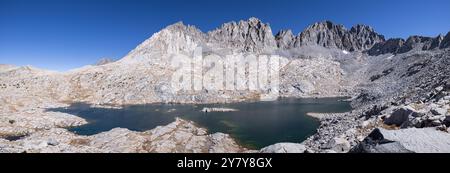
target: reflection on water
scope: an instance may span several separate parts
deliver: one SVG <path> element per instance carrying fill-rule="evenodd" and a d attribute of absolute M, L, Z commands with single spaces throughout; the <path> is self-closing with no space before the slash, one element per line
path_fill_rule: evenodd
<path fill-rule="evenodd" d="M 301 142 L 314 133 L 319 125 L 317 120 L 306 115 L 307 112 L 317 112 L 321 113 L 332 112 L 344 112 L 352 110 L 348 102 L 340 101 L 345 98 L 293 99 L 289 99 L 267 102 L 235 103 L 227 104 L 199 104 L 195 105 L 187 104 L 175 104 L 177 105 L 165 104 L 129 105 L 121 109 L 113 108 L 102 108 L 90 107 L 90 105 L 81 103 L 75 103 L 67 108 L 57 108 L 47 110 L 74 114 L 86 119 L 89 124 L 69 129 L 77 134 L 86 135 L 91 135 L 110 130 L 117 127 L 127 128 L 131 130 L 140 131 L 149 130 L 161 125 L 166 125 L 174 121 L 175 117 L 179 117 L 188 120 L 192 120 L 200 126 L 208 129 L 209 133 L 220 132 L 229 134 L 233 137 L 241 144 L 247 147 L 256 149 L 279 142 Z M 239 110 L 232 112 L 204 112 L 200 111 L 205 107 L 214 108 L 231 108 Z"/>

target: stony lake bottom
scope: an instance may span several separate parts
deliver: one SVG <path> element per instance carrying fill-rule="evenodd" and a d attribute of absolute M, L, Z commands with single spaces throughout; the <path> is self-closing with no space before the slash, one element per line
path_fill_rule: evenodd
<path fill-rule="evenodd" d="M 259 149 L 265 146 L 280 142 L 301 142 L 315 133 L 320 124 L 318 120 L 307 115 L 308 112 L 323 113 L 333 113 L 346 112 L 352 110 L 349 102 L 343 100 L 347 98 L 337 97 L 339 98 L 283 98 L 275 101 L 263 102 L 246 102 L 223 104 L 160 104 L 128 105 L 121 108 L 104 108 L 92 107 L 88 104 L 78 103 L 74 103 L 70 107 L 49 109 L 49 111 L 63 112 L 73 114 L 86 119 L 89 123 L 82 126 L 71 128 L 68 130 L 81 135 L 91 135 L 110 130 L 118 127 L 125 128 L 136 131 L 144 131 L 152 129 L 158 126 L 166 125 L 174 121 L 176 117 L 195 122 L 198 126 L 206 128 L 209 133 L 220 132 L 230 134 L 237 142 L 245 147 L 252 149 Z M 231 108 L 237 110 L 230 112 L 203 112 L 203 108 Z"/>

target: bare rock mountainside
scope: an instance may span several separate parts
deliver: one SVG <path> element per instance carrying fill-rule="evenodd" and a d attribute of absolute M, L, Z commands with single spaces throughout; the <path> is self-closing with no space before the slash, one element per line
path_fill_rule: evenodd
<path fill-rule="evenodd" d="M 121 59 L 116 61 L 102 60 L 97 65 L 87 66 L 65 72 L 57 72 L 40 69 L 29 66 L 19 67 L 0 64 L 0 152 L 445 152 L 450 152 L 450 67 L 450 33 L 434 37 L 412 36 L 406 39 L 396 38 L 386 39 L 369 26 L 357 25 L 349 29 L 328 21 L 314 23 L 296 36 L 291 30 L 283 30 L 274 35 L 269 25 L 254 17 L 244 21 L 226 23 L 214 30 L 205 33 L 193 26 L 187 26 L 180 22 L 166 27 L 143 42 Z M 86 120 L 74 115 L 57 112 L 45 111 L 50 108 L 64 107 L 74 102 L 84 102 L 99 106 L 156 103 L 212 103 L 266 100 L 273 89 L 253 91 L 243 90 L 230 90 L 218 91 L 210 90 L 176 91 L 171 85 L 171 77 L 177 69 L 170 66 L 174 54 L 193 56 L 200 46 L 202 55 L 216 54 L 222 56 L 272 55 L 280 59 L 280 86 L 276 89 L 280 97 L 320 97 L 349 96 L 354 110 L 346 113 L 320 115 L 321 124 L 316 134 L 300 144 L 288 143 L 275 144 L 256 151 L 249 150 L 238 145 L 229 135 L 220 133 L 210 134 L 204 129 L 196 127 L 192 122 L 179 119 L 168 125 L 144 132 L 136 132 L 119 128 L 92 136 L 75 135 L 64 128 L 87 124 Z"/>

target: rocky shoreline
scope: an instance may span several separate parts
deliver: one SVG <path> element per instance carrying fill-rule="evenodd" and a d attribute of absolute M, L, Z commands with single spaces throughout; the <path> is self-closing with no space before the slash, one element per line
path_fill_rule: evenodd
<path fill-rule="evenodd" d="M 34 108 L 32 113 L 27 110 L 8 114 L 0 114 L 0 153 L 58 153 L 62 152 L 75 153 L 89 153 L 94 152 L 119 153 L 123 152 L 128 153 L 132 152 L 183 153 L 195 152 L 200 153 L 207 152 L 211 153 L 232 152 L 245 152 L 249 150 L 238 145 L 229 135 L 221 133 L 208 134 L 205 129 L 196 127 L 193 122 L 184 120 L 178 118 L 173 122 L 164 126 L 159 126 L 151 130 L 140 132 L 133 131 L 122 128 L 115 128 L 109 131 L 90 136 L 78 135 L 68 131 L 66 128 L 86 124 L 86 120 L 73 115 L 57 112 L 48 112 L 43 108 Z"/>
<path fill-rule="evenodd" d="M 70 106 L 66 103 L 54 103 L 50 101 L 40 102 L 39 101 L 33 102 L 31 98 L 24 105 L 11 104 L 2 108 L 9 108 L 0 113 L 0 153 L 58 153 L 62 152 L 73 153 L 110 152 L 114 153 L 121 152 L 154 152 L 171 153 L 176 152 L 187 153 L 191 152 L 198 153 L 211 153 L 260 152 L 291 153 L 316 152 L 307 149 L 305 145 L 293 143 L 279 143 L 265 147 L 260 150 L 250 150 L 238 145 L 235 140 L 227 134 L 220 133 L 208 134 L 206 129 L 197 127 L 194 122 L 183 120 L 178 118 L 173 122 L 164 126 L 160 126 L 150 130 L 142 132 L 133 131 L 122 128 L 117 128 L 91 136 L 78 135 L 67 130 L 66 128 L 83 125 L 88 123 L 85 119 L 67 113 L 46 111 L 50 108 L 63 107 Z M 95 105 L 95 107 L 103 107 L 100 105 Z"/>

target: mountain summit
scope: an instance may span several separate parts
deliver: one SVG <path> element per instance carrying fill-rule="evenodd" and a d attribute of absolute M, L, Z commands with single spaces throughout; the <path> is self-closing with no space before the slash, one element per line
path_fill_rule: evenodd
<path fill-rule="evenodd" d="M 289 33 L 283 33 L 283 31 L 277 34 L 278 38 L 283 34 L 287 34 L 288 35 L 283 35 L 283 39 L 277 39 L 280 48 L 297 48 L 303 46 L 307 46 L 316 45 L 325 47 L 330 48 L 336 48 L 351 51 L 355 51 L 364 50 L 370 48 L 375 44 L 384 41 L 384 36 L 379 34 L 374 31 L 372 27 L 364 25 L 357 25 L 348 30 L 342 25 L 338 25 L 334 24 L 330 21 L 325 21 L 319 22 L 309 26 L 296 37 Z"/>
<path fill-rule="evenodd" d="M 385 40 L 384 36 L 376 32 L 372 27 L 362 24 L 358 24 L 348 29 L 345 26 L 328 21 L 317 22 L 309 26 L 303 31 L 296 35 L 293 34 L 291 30 L 282 30 L 273 35 L 272 30 L 269 24 L 263 22 L 257 18 L 252 17 L 247 20 L 234 21 L 222 24 L 221 26 L 211 31 L 204 33 L 194 26 L 190 25 L 185 25 L 182 21 L 168 26 L 155 34 L 150 38 L 146 40 L 129 53 L 124 59 L 153 59 L 157 57 L 161 58 L 165 55 L 173 53 L 183 53 L 190 54 L 197 47 L 202 47 L 206 50 L 213 51 L 220 51 L 225 50 L 239 52 L 261 53 L 266 52 L 271 52 L 275 50 L 284 50 L 295 49 L 307 46 L 316 46 L 335 49 L 339 49 L 351 52 L 356 51 L 364 52 L 370 55 L 379 55 L 389 53 L 395 54 L 408 52 L 414 48 L 420 46 L 424 50 L 449 47 L 450 36 L 448 34 L 444 37 L 440 36 L 434 38 L 418 36 L 411 36 L 408 40 L 398 39 L 393 39 Z"/>
<path fill-rule="evenodd" d="M 208 31 L 209 41 L 228 46 L 228 47 L 241 49 L 245 51 L 257 52 L 266 49 L 271 49 L 276 47 L 276 42 L 269 24 L 263 22 L 256 18 L 252 17 L 246 21 L 242 20 L 238 22 L 231 22 L 223 24 L 221 27 L 209 32 Z"/>

